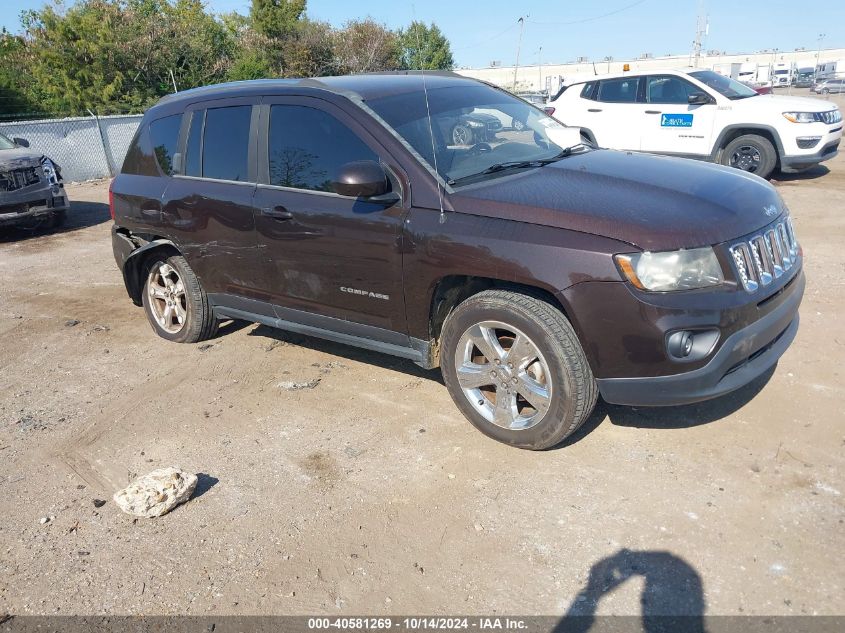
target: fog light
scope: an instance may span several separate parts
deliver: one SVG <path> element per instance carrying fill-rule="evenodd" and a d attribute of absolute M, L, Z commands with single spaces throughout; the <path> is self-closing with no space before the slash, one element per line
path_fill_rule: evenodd
<path fill-rule="evenodd" d="M 667 336 L 666 343 L 667 352 L 672 359 L 683 362 L 691 362 L 701 360 L 711 353 L 719 339 L 719 329 L 707 329 L 694 331 L 686 330 L 675 331 Z"/>
<path fill-rule="evenodd" d="M 799 149 L 810 149 L 816 146 L 820 141 L 822 137 L 820 136 L 812 136 L 810 137 L 797 137 L 796 141 Z"/>
<path fill-rule="evenodd" d="M 677 358 L 687 358 L 692 351 L 694 340 L 694 335 L 688 331 L 680 331 L 671 335 L 668 341 L 668 350 L 671 355 Z"/>

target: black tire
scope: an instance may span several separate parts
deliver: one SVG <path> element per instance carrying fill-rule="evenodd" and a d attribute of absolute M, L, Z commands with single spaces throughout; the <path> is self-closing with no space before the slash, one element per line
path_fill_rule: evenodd
<path fill-rule="evenodd" d="M 579 428 L 591 413 L 598 398 L 597 385 L 576 334 L 566 317 L 556 308 L 542 300 L 516 292 L 504 290 L 488 290 L 472 296 L 457 306 L 448 317 L 443 328 L 440 366 L 445 383 L 455 403 L 468 420 L 485 435 L 512 446 L 533 450 L 542 450 L 556 445 Z M 536 421 L 526 428 L 505 428 L 496 424 L 479 411 L 489 404 L 495 409 L 497 405 L 477 400 L 478 410 L 458 380 L 458 368 L 467 348 L 475 363 L 477 349 L 471 344 L 466 345 L 466 337 L 472 329 L 489 323 L 501 323 L 513 328 L 513 341 L 524 333 L 540 354 L 537 358 L 548 370 L 543 382 L 549 387 L 548 407 L 544 413 L 536 412 Z M 505 369 L 506 357 L 497 367 L 490 363 L 490 369 Z M 522 397 L 514 386 L 514 403 Z M 508 327 L 496 331 L 507 338 Z M 498 401 L 501 385 L 493 388 Z M 486 379 L 486 365 L 481 364 L 485 369 L 478 374 Z M 508 370 L 508 376 L 516 376 L 518 370 Z M 483 387 L 490 396 L 494 395 L 488 387 Z M 526 367 L 530 370 L 533 365 L 529 362 Z M 505 385 L 512 378 L 504 378 Z M 523 398 L 523 412 L 527 402 Z"/>
<path fill-rule="evenodd" d="M 721 163 L 726 166 L 735 167 L 767 179 L 777 166 L 777 154 L 775 148 L 767 138 L 753 134 L 740 136 L 728 143 L 723 150 L 721 156 Z"/>
<path fill-rule="evenodd" d="M 207 296 L 199 281 L 187 262 L 182 256 L 165 253 L 153 255 L 147 259 L 143 268 L 143 276 L 142 302 L 145 313 L 152 328 L 161 337 L 172 342 L 185 343 L 194 343 L 208 339 L 214 336 L 219 325 Z M 180 302 L 185 314 L 181 327 L 175 331 L 166 329 L 159 322 L 153 312 L 159 309 L 152 304 L 158 300 L 153 298 L 150 289 L 153 279 L 152 271 L 159 270 L 163 263 L 170 266 L 182 282 L 184 290 L 184 297 Z"/>
<path fill-rule="evenodd" d="M 830 90 L 828 88 L 824 88 L 823 90 L 822 88 L 821 94 L 826 95 L 830 94 Z"/>
<path fill-rule="evenodd" d="M 460 123 L 453 127 L 451 136 L 454 145 L 473 145 L 474 135 L 470 127 L 464 124 Z"/>

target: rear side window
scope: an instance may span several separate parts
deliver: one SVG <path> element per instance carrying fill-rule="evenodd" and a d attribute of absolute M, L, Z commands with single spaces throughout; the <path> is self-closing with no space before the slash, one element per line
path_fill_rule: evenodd
<path fill-rule="evenodd" d="M 632 103 L 636 102 L 638 85 L 639 81 L 638 78 L 620 78 L 618 79 L 602 80 L 599 84 L 597 99 L 598 101 L 614 103 Z"/>
<path fill-rule="evenodd" d="M 182 114 L 177 114 L 153 121 L 150 125 L 150 136 L 153 149 L 158 164 L 163 173 L 167 175 L 173 175 L 173 157 L 177 150 L 179 133 L 182 119 Z"/>
<path fill-rule="evenodd" d="M 378 156 L 353 132 L 330 114 L 310 107 L 286 105 L 276 105 L 271 107 L 268 151 L 270 183 L 274 185 L 319 191 L 333 192 L 331 181 L 342 165 L 348 162 L 363 160 L 379 161 Z"/>
<path fill-rule="evenodd" d="M 192 113 L 192 117 L 189 132 L 186 150 L 185 167 L 185 175 L 197 177 L 201 177 L 202 173 L 202 157 L 201 153 L 202 141 L 202 134 L 205 112 L 204 110 L 197 110 Z"/>
<path fill-rule="evenodd" d="M 248 105 L 206 109 L 202 148 L 202 176 L 206 178 L 233 181 L 247 181 L 249 177 L 248 171 L 249 159 L 249 137 L 252 106 Z"/>

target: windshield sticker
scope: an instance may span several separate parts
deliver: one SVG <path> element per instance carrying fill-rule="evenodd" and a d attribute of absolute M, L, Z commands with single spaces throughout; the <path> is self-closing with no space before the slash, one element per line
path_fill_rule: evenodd
<path fill-rule="evenodd" d="M 661 120 L 661 127 L 692 127 L 694 114 L 663 114 Z"/>

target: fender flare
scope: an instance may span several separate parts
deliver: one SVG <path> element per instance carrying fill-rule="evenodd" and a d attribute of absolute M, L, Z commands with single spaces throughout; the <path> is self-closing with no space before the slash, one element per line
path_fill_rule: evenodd
<path fill-rule="evenodd" d="M 147 254 L 153 251 L 166 247 L 174 250 L 180 254 L 181 252 L 177 245 L 172 241 L 168 239 L 155 239 L 134 250 L 128 255 L 123 265 L 122 270 L 127 291 L 134 304 L 140 306 L 142 305 L 141 293 L 143 288 L 143 284 L 141 280 L 141 266 Z"/>
<path fill-rule="evenodd" d="M 747 130 L 751 132 L 758 130 L 766 131 L 771 135 L 775 142 L 775 149 L 778 155 L 778 163 L 780 163 L 780 159 L 785 155 L 783 146 L 779 132 L 774 127 L 762 124 L 731 124 L 722 129 L 717 138 L 711 151 L 710 158 L 711 162 L 718 162 L 721 152 L 725 144 L 725 140 L 730 133 L 736 130 Z"/>

